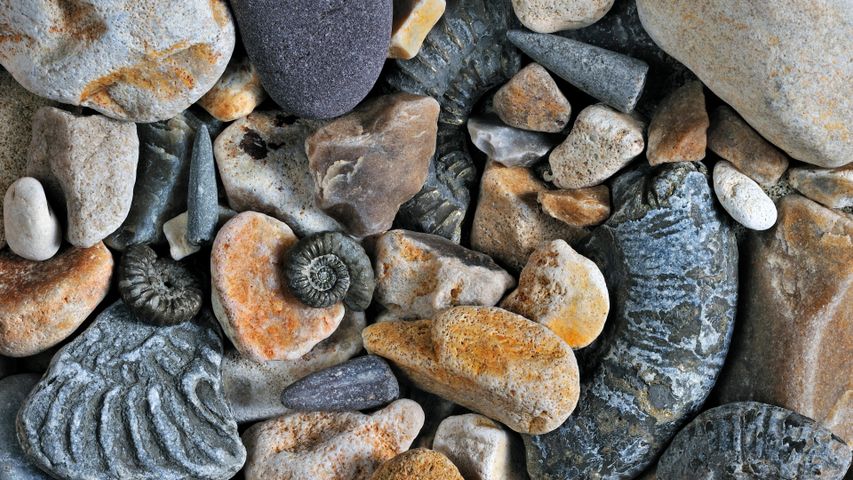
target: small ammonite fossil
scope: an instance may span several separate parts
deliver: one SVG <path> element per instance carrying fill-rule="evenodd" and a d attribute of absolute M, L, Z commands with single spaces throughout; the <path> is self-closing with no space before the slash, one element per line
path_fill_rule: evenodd
<path fill-rule="evenodd" d="M 291 249 L 285 268 L 285 273 L 290 290 L 301 301 L 307 305 L 317 308 L 324 308 L 342 301 L 352 310 L 361 311 L 365 310 L 371 302 L 375 285 L 374 272 L 369 258 L 360 244 L 344 234 L 336 232 L 326 232 L 303 238 Z"/>
<path fill-rule="evenodd" d="M 190 320 L 198 313 L 202 305 L 203 294 L 200 280 L 186 268 L 173 260 L 161 258 L 149 247 L 144 245 L 135 245 L 127 249 L 123 256 L 119 269 L 119 292 L 125 303 L 137 319 L 149 323 L 159 325 L 173 325 Z"/>

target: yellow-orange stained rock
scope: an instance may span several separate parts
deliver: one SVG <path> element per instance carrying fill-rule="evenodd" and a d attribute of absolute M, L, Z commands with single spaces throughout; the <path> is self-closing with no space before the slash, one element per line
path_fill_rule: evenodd
<path fill-rule="evenodd" d="M 394 0 L 393 8 L 394 16 L 391 43 L 389 53 L 389 58 L 400 59 L 411 59 L 417 55 L 425 38 L 442 16 L 446 7 L 446 0 Z"/>
<path fill-rule="evenodd" d="M 557 133 L 562 131 L 568 124 L 571 114 L 571 108 L 570 104 L 546 69 L 539 64 L 531 63 L 519 72 L 508 82 L 496 92 L 493 102 L 495 111 L 504 123 L 513 127 L 528 130 Z"/>
<path fill-rule="evenodd" d="M 646 157 L 651 165 L 667 163 L 700 161 L 705 158 L 707 143 L 707 132 L 710 122 L 706 107 L 703 86 L 700 81 L 691 81 L 682 86 L 663 99 L 652 117 L 649 127 Z"/>
<path fill-rule="evenodd" d="M 372 476 L 370 480 L 464 480 L 456 466 L 444 455 L 436 451 L 423 448 L 418 448 L 400 454 L 383 464 Z"/>
<path fill-rule="evenodd" d="M 537 199 L 544 212 L 550 216 L 572 226 L 583 227 L 597 225 L 608 219 L 611 213 L 609 188 L 605 185 L 572 190 L 550 190 L 539 192 Z"/>
<path fill-rule="evenodd" d="M 230 63 L 223 74 L 211 90 L 206 93 L 197 103 L 216 119 L 225 122 L 230 122 L 246 116 L 253 112 L 256 107 L 266 99 L 266 94 L 261 84 L 260 78 L 254 66 L 246 56 Z"/>

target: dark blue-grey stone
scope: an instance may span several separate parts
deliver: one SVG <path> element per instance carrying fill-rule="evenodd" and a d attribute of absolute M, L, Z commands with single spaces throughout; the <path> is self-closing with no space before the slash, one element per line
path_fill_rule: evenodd
<path fill-rule="evenodd" d="M 729 348 L 737 298 L 738 249 L 726 217 L 716 208 L 707 177 L 692 164 L 667 166 L 649 173 L 647 168 L 630 171 L 617 178 L 612 185 L 613 216 L 602 226 L 598 227 L 580 250 L 602 269 L 611 297 L 611 310 L 602 336 L 580 357 L 583 377 L 577 409 L 561 427 L 545 435 L 525 437 L 528 469 L 532 479 L 572 478 L 633 479 L 653 462 L 679 428 L 700 408 L 714 384 Z"/>
<path fill-rule="evenodd" d="M 508 33 L 508 37 L 515 45 L 539 64 L 589 95 L 610 106 L 625 113 L 631 112 L 637 104 L 644 89 L 649 68 L 645 62 L 632 57 L 557 35 L 541 34 L 515 30 Z"/>
<path fill-rule="evenodd" d="M 15 425 L 18 412 L 27 396 L 40 379 L 40 375 L 28 374 L 9 376 L 0 381 L 0 480 L 45 480 L 52 478 L 40 470 L 27 459 L 18 442 Z"/>
<path fill-rule="evenodd" d="M 187 224 L 187 241 L 196 246 L 206 244 L 212 241 L 214 237 L 219 216 L 218 195 L 216 176 L 216 170 L 212 142 L 206 126 L 201 124 L 196 133 L 191 158 L 189 174 L 189 186 L 187 202 L 188 219 Z"/>
<path fill-rule="evenodd" d="M 398 382 L 389 365 L 381 358 L 373 355 L 369 355 L 350 360 L 342 364 L 328 368 L 312 374 L 290 385 L 282 392 L 282 402 L 286 408 L 301 411 L 333 411 L 337 412 L 363 410 L 379 407 L 398 399 L 400 392 Z"/>
<path fill-rule="evenodd" d="M 305 118 L 331 118 L 347 113 L 366 97 L 378 79 L 389 50 L 393 17 L 391 0 L 350 1 L 346 0 L 230 0 L 244 44 L 252 64 L 256 67 L 265 90 L 287 112 Z"/>
<path fill-rule="evenodd" d="M 1 379 L 13 374 L 15 371 L 15 367 L 14 360 L 8 357 L 3 357 L 5 356 L 0 355 L 0 379 Z"/>
<path fill-rule="evenodd" d="M 756 402 L 736 402 L 711 409 L 702 413 L 676 435 L 658 463 L 657 480 L 701 479 L 706 480 L 842 480 L 851 463 L 851 450 L 845 442 L 812 419 L 783 408 Z"/>

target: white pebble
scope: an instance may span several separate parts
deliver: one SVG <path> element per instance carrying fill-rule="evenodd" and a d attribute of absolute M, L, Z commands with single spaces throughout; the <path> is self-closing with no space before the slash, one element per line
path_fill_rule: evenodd
<path fill-rule="evenodd" d="M 44 189 L 39 181 L 30 177 L 24 177 L 19 179 L 12 184 L 7 191 L 4 198 L 4 226 L 9 248 L 16 254 L 29 260 L 38 261 L 48 260 L 55 255 L 61 246 L 62 238 L 62 230 L 57 217 L 47 200 Z"/>
<path fill-rule="evenodd" d="M 512 456 L 513 450 L 521 451 L 522 446 L 514 444 L 510 435 L 501 425 L 484 416 L 477 414 L 466 414 L 446 418 L 438 427 L 433 444 L 433 449 L 447 456 L 457 467 L 466 480 L 511 480 L 525 478 L 520 471 L 522 467 Z"/>
<path fill-rule="evenodd" d="M 746 228 L 760 231 L 770 229 L 777 221 L 777 210 L 775 204 L 756 182 L 737 170 L 730 162 L 722 160 L 716 164 L 713 172 L 714 190 L 722 206 L 731 216 L 735 220 Z"/>

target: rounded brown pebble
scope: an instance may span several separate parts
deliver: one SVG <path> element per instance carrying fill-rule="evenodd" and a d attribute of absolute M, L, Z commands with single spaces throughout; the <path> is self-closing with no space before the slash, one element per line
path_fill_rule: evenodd
<path fill-rule="evenodd" d="M 382 465 L 372 476 L 370 480 L 464 480 L 456 467 L 445 455 L 429 449 L 419 448 L 402 453 Z"/>

